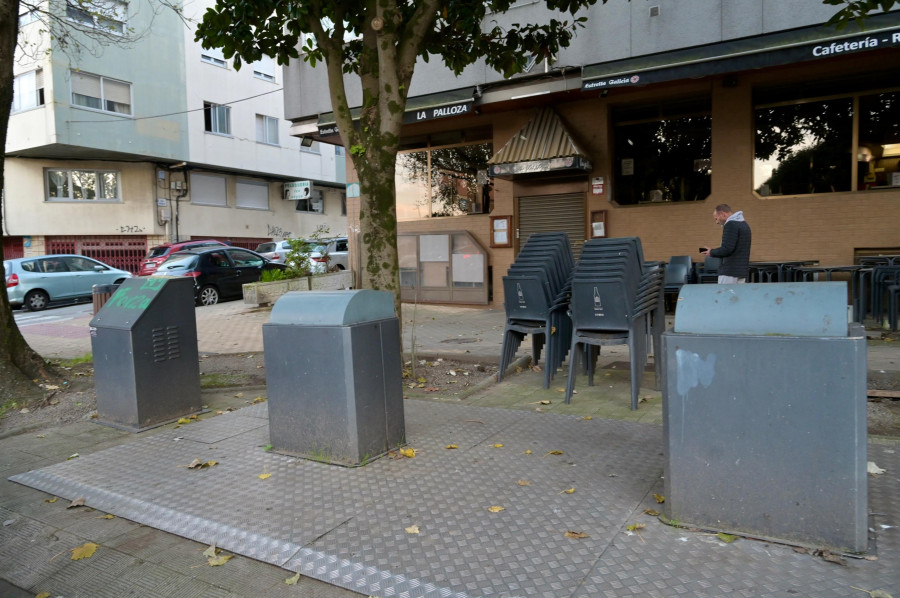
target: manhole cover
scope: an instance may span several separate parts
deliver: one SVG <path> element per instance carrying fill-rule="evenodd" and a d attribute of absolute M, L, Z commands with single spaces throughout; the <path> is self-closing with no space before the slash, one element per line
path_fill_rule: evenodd
<path fill-rule="evenodd" d="M 462 344 L 479 342 L 481 339 L 473 338 L 453 338 L 451 339 L 445 339 L 439 342 L 442 343 L 457 344 Z"/>

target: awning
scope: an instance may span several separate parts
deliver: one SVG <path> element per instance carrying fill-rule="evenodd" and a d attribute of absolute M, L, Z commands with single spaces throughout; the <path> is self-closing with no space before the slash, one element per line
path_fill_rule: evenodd
<path fill-rule="evenodd" d="M 473 87 L 408 98 L 406 109 L 403 119 L 403 124 L 409 124 L 453 116 L 458 116 L 472 113 L 474 106 Z M 319 115 L 318 130 L 319 136 L 324 137 L 339 134 L 333 111 Z M 360 119 L 361 107 L 351 108 L 351 116 L 354 121 Z"/>
<path fill-rule="evenodd" d="M 864 52 L 900 46 L 900 11 L 870 16 L 865 23 L 866 30 L 861 32 L 852 25 L 840 32 L 833 26 L 817 26 L 777 32 L 770 34 L 615 61 L 585 66 L 582 75 L 582 90 L 587 91 L 626 86 L 642 85 L 682 79 L 701 77 L 816 60 L 854 53 Z"/>
<path fill-rule="evenodd" d="M 570 172 L 588 172 L 593 168 L 586 154 L 577 145 L 555 111 L 549 107 L 544 107 L 488 161 L 490 176 L 505 179 L 519 178 L 525 175 L 555 174 Z"/>

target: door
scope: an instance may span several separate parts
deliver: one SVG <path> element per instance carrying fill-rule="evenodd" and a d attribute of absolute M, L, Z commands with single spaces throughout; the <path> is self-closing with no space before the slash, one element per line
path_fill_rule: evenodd
<path fill-rule="evenodd" d="M 93 285 L 97 284 L 101 285 L 114 283 L 109 268 L 99 262 L 80 256 L 72 256 L 63 258 L 71 274 L 70 278 L 72 282 L 72 295 L 76 297 L 87 297 L 92 295 L 92 289 Z"/>
<path fill-rule="evenodd" d="M 585 238 L 586 223 L 585 210 L 585 197 L 583 193 L 533 196 L 518 197 L 518 242 L 517 252 L 523 246 L 531 234 L 547 232 L 564 232 L 568 235 L 575 259 L 579 257 Z"/>
<path fill-rule="evenodd" d="M 46 291 L 49 295 L 51 300 L 54 300 L 72 297 L 74 293 L 73 288 L 73 279 L 65 260 L 62 256 L 49 256 L 39 260 L 40 273 L 38 276 L 38 285 Z"/>
<path fill-rule="evenodd" d="M 262 267 L 265 262 L 263 258 L 254 253 L 240 249 L 228 249 L 228 253 L 232 260 L 234 272 L 233 281 L 235 288 L 229 293 L 232 295 L 242 295 L 242 285 L 259 281 Z"/>

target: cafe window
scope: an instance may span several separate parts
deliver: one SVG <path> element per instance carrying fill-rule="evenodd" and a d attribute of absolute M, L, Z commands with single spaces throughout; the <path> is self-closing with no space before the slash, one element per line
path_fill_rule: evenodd
<path fill-rule="evenodd" d="M 487 265 L 487 253 L 481 244 L 467 230 L 436 233 L 401 234 L 397 238 L 400 273 L 401 299 L 405 301 L 434 301 L 452 303 L 478 303 L 483 304 L 488 302 Z"/>
<path fill-rule="evenodd" d="M 868 190 L 900 186 L 898 163 L 900 159 L 900 91 L 890 91 L 881 93 L 863 93 L 820 99 L 803 99 L 757 106 L 756 112 L 754 171 L 754 190 L 761 196 L 799 195 Z M 859 132 L 854 139 L 854 129 Z"/>
<path fill-rule="evenodd" d="M 708 99 L 691 99 L 646 106 L 628 106 L 613 110 L 615 142 L 614 201 L 620 205 L 704 200 L 711 192 L 711 128 L 710 103 Z"/>
<path fill-rule="evenodd" d="M 487 176 L 487 162 L 492 155 L 492 145 L 487 143 L 425 148 L 398 153 L 396 168 L 397 219 L 405 221 L 427 218 L 460 216 L 475 213 L 484 213 L 490 202 L 490 186 Z"/>

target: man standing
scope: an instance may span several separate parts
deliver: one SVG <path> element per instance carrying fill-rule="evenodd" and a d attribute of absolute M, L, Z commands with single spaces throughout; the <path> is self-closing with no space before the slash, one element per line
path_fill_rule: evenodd
<path fill-rule="evenodd" d="M 726 284 L 745 283 L 749 274 L 749 266 L 751 242 L 751 230 L 744 218 L 742 210 L 734 213 L 728 204 L 719 204 L 714 210 L 714 219 L 717 224 L 723 226 L 722 242 L 719 248 L 711 249 L 705 246 L 701 254 L 722 259 L 719 269 L 718 284 Z"/>

